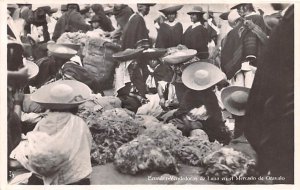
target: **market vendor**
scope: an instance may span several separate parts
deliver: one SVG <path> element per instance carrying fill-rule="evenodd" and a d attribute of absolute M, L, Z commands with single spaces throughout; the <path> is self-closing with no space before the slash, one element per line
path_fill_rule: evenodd
<path fill-rule="evenodd" d="M 163 63 L 161 59 L 165 54 L 167 50 L 166 49 L 158 48 L 150 48 L 148 49 L 143 51 L 143 58 L 149 60 L 147 67 L 148 67 L 148 77 L 146 81 L 146 85 L 148 90 L 148 93 L 156 94 L 157 93 L 159 97 L 160 101 L 159 105 L 163 108 L 167 107 L 165 102 L 169 102 L 166 104 L 174 103 L 178 103 L 178 101 L 176 97 L 175 89 L 174 85 L 170 83 L 172 79 L 173 73 L 173 71 L 171 67 L 167 63 Z"/>
<path fill-rule="evenodd" d="M 92 171 L 90 156 L 92 138 L 89 129 L 84 120 L 74 114 L 78 111 L 78 106 L 86 101 L 90 97 L 91 91 L 85 84 L 74 80 L 62 80 L 46 85 L 35 92 L 31 95 L 31 99 L 45 108 L 50 110 L 45 117 L 39 121 L 33 131 L 27 133 L 28 140 L 23 140 L 9 156 L 17 160 L 28 170 L 34 174 L 28 179 L 28 185 L 61 185 L 65 184 L 74 185 L 90 185 L 90 175 Z"/>
<path fill-rule="evenodd" d="M 119 61 L 119 65 L 116 69 L 116 79 L 115 90 L 118 96 L 122 102 L 122 107 L 134 112 L 137 112 L 138 108 L 143 104 L 148 102 L 148 101 L 143 93 L 139 90 L 139 86 L 136 86 L 136 80 L 137 80 L 136 76 L 136 72 L 140 71 L 136 69 L 138 64 L 136 60 L 142 53 L 143 49 L 126 49 L 126 50 L 113 54 L 114 58 Z"/>
<path fill-rule="evenodd" d="M 195 62 L 190 65 L 184 69 L 182 76 L 182 80 L 185 86 L 186 86 L 190 89 L 184 93 L 183 99 L 180 103 L 179 109 L 174 113 L 175 120 L 183 123 L 180 128 L 185 136 L 189 136 L 190 132 L 194 129 L 199 128 L 204 130 L 208 134 L 210 141 L 218 140 L 220 143 L 228 144 L 230 140 L 230 133 L 223 121 L 220 107 L 219 107 L 217 98 L 213 90 L 214 86 L 221 81 L 226 79 L 225 74 L 220 71 L 217 67 L 209 63 L 205 62 Z"/>
<path fill-rule="evenodd" d="M 47 45 L 48 51 L 49 56 L 40 59 L 35 63 L 39 66 L 40 70 L 39 74 L 30 82 L 30 85 L 35 87 L 38 88 L 50 81 L 56 79 L 56 76 L 59 70 L 65 62 L 66 63 L 72 56 L 76 55 L 77 51 L 67 46 L 60 44 L 56 44 L 52 43 Z"/>

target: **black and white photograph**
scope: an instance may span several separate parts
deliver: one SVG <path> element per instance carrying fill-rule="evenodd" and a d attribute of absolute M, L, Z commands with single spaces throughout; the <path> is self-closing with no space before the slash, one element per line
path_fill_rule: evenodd
<path fill-rule="evenodd" d="M 289 189 L 294 189 L 296 183 L 295 120 L 295 48 L 296 44 L 294 12 L 297 3 L 292 1 L 278 2 L 264 1 L 227 3 L 175 1 L 156 2 L 62 1 L 28 1 L 15 2 L 1 1 L 5 8 L 1 14 L 2 45 L 1 52 L 1 76 L 5 82 L 1 91 L 1 117 L 4 121 L 1 128 L 1 155 L 4 177 L 1 182 L 4 187 L 36 185 L 162 185 L 171 186 L 200 185 L 228 185 L 267 186 L 288 185 Z"/>

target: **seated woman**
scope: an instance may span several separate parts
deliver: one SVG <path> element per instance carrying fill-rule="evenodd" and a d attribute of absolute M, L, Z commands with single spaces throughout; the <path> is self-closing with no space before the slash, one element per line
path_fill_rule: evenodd
<path fill-rule="evenodd" d="M 135 61 L 141 54 L 143 50 L 144 49 L 126 49 L 126 50 L 113 54 L 113 57 L 120 62 L 117 68 L 116 69 L 115 86 L 115 90 L 117 93 L 117 97 L 119 97 L 122 102 L 122 107 L 127 109 L 136 113 L 138 109 L 140 106 L 148 101 L 144 94 L 140 89 L 139 91 L 139 86 L 136 85 L 136 80 L 138 79 L 137 75 L 139 71 L 139 67 L 137 66 L 137 62 Z"/>
<path fill-rule="evenodd" d="M 13 151 L 10 156 L 20 162 L 23 167 L 33 173 L 28 182 L 29 185 L 56 185 L 65 184 L 86 185 L 90 184 L 89 177 L 92 171 L 90 156 L 91 144 L 92 138 L 89 129 L 84 120 L 73 114 L 76 113 L 79 105 L 84 102 L 90 97 L 91 91 L 85 84 L 74 80 L 63 80 L 54 82 L 39 89 L 30 96 L 32 100 L 49 110 L 45 117 L 39 121 L 33 131 L 27 133 L 27 140 L 22 141 Z"/>
<path fill-rule="evenodd" d="M 180 123 L 179 128 L 183 133 L 184 135 L 189 136 L 190 132 L 194 129 L 200 128 L 204 130 L 208 134 L 210 141 L 218 140 L 220 143 L 228 144 L 230 140 L 230 135 L 229 131 L 223 122 L 221 110 L 218 104 L 217 98 L 213 90 L 214 85 L 225 79 L 225 74 L 220 71 L 217 67 L 209 63 L 203 62 L 195 62 L 190 65 L 184 69 L 182 76 L 182 80 L 185 85 L 190 89 L 184 93 L 183 99 L 180 103 L 179 109 L 174 113 L 175 121 L 175 126 L 177 121 Z"/>
<path fill-rule="evenodd" d="M 35 63 L 39 66 L 39 72 L 37 76 L 32 80 L 30 81 L 29 85 L 39 88 L 43 85 L 53 80 L 55 81 L 58 73 L 62 66 L 68 61 L 75 55 L 77 54 L 77 51 L 67 46 L 60 44 L 56 44 L 52 43 L 54 44 L 48 44 L 47 47 L 49 51 L 48 52 L 48 56 L 40 59 Z"/>

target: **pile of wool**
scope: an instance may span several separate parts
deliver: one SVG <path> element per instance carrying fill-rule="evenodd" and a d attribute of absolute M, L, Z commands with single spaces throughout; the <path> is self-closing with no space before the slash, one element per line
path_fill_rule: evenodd
<path fill-rule="evenodd" d="M 116 108 L 104 111 L 99 117 L 89 121 L 89 125 L 92 135 L 94 142 L 92 148 L 91 159 L 93 164 L 100 164 L 98 165 L 109 163 L 107 162 L 112 162 L 116 151 L 120 146 L 132 140 L 138 136 L 141 126 L 135 122 L 131 114 L 131 112 L 121 108 Z"/>
<path fill-rule="evenodd" d="M 118 149 L 114 159 L 114 164 L 117 170 L 122 173 L 130 174 L 134 175 L 146 171 L 157 171 L 165 173 L 175 174 L 179 172 L 176 160 L 169 151 L 165 149 L 165 147 L 158 146 L 154 139 L 152 139 L 145 135 L 141 135 L 132 141 L 122 146 Z"/>
<path fill-rule="evenodd" d="M 224 147 L 219 150 L 212 153 L 204 158 L 203 163 L 204 168 L 201 172 L 201 175 L 214 179 L 218 182 L 223 183 L 251 183 L 255 181 L 257 174 L 255 170 L 256 161 L 253 159 L 247 156 L 241 152 L 237 151 L 232 148 L 226 148 Z M 225 180 L 230 179 L 232 180 Z"/>

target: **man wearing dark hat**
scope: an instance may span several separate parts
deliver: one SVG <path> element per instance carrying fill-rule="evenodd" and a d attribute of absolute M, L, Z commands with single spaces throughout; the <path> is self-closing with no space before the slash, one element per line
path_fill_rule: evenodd
<path fill-rule="evenodd" d="M 58 20 L 55 27 L 53 34 L 52 40 L 55 41 L 65 32 L 77 32 L 80 30 L 84 32 L 88 31 L 90 29 L 90 25 L 87 24 L 82 16 L 79 12 L 79 5 L 77 4 L 68 4 L 67 7 L 68 7 L 68 11 L 61 16 Z"/>
<path fill-rule="evenodd" d="M 135 48 L 136 44 L 139 40 L 145 39 L 149 39 L 149 32 L 146 26 L 145 21 L 143 17 L 147 15 L 148 15 L 151 6 L 153 6 L 156 4 L 137 4 L 137 6 L 138 12 L 137 12 L 130 17 L 129 20 L 124 29 L 124 32 L 122 36 L 122 49 L 133 48 Z"/>
<path fill-rule="evenodd" d="M 158 11 L 162 12 L 166 17 L 167 19 L 168 20 L 160 24 L 158 31 L 155 47 L 160 48 L 164 48 L 175 47 L 180 44 L 181 44 L 183 31 L 183 27 L 181 23 L 177 21 L 176 20 L 177 15 L 177 11 L 181 9 L 184 5 L 178 5 L 174 6 L 170 6 L 160 10 Z"/>

